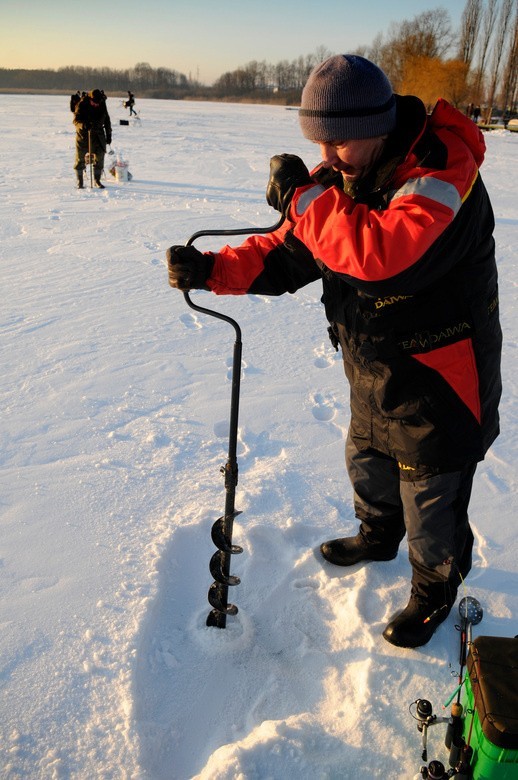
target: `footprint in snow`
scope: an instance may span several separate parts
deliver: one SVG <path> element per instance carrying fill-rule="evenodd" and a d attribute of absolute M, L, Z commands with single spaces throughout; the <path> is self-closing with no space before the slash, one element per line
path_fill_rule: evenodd
<path fill-rule="evenodd" d="M 315 590 L 315 591 L 319 590 L 320 586 L 319 582 L 312 579 L 302 579 L 300 580 L 294 580 L 291 585 L 293 588 L 298 589 Z"/>
<path fill-rule="evenodd" d="M 226 360 L 227 372 L 227 380 L 230 381 L 232 380 L 233 368 L 233 362 L 234 362 L 232 357 L 228 357 Z M 243 359 L 241 362 L 241 379 L 243 379 L 245 371 L 248 367 L 247 363 Z"/>
<path fill-rule="evenodd" d="M 489 490 L 493 493 L 498 493 L 505 494 L 510 492 L 510 488 L 507 482 L 501 477 L 493 471 L 493 469 L 487 466 L 485 472 L 482 476 Z"/>
<path fill-rule="evenodd" d="M 324 369 L 330 367 L 334 362 L 334 356 L 330 354 L 328 348 L 324 344 L 320 347 L 314 349 L 314 353 L 315 357 L 314 363 L 315 367 Z"/>
<path fill-rule="evenodd" d="M 186 328 L 193 329 L 197 329 L 202 328 L 202 326 L 198 319 L 198 317 L 194 314 L 188 313 L 184 313 L 179 318 L 180 320 Z"/>
<path fill-rule="evenodd" d="M 336 413 L 334 396 L 317 393 L 312 399 L 313 403 L 312 412 L 313 416 L 319 421 L 327 422 L 333 419 Z"/>
<path fill-rule="evenodd" d="M 228 438 L 230 430 L 230 424 L 229 420 L 223 420 L 215 423 L 213 427 L 214 435 L 219 438 Z"/>
<path fill-rule="evenodd" d="M 228 440 L 230 436 L 230 420 L 227 419 L 216 422 L 213 427 L 214 435 L 219 439 L 223 439 Z M 237 454 L 239 458 L 245 457 L 250 452 L 250 448 L 247 443 L 243 439 L 241 429 L 238 429 L 237 436 L 238 451 Z"/>

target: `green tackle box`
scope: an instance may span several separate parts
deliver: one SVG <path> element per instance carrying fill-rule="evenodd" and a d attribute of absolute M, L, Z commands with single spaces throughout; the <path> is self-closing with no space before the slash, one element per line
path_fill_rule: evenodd
<path fill-rule="evenodd" d="M 479 636 L 473 642 L 468 653 L 463 738 L 474 749 L 471 764 L 474 780 L 518 780 L 518 638 L 507 638 Z"/>

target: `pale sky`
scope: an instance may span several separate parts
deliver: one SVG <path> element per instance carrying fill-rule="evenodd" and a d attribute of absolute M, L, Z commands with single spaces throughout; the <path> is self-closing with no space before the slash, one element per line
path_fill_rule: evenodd
<path fill-rule="evenodd" d="M 256 60 L 273 64 L 314 53 L 321 45 L 333 53 L 346 53 L 362 45 L 369 45 L 377 34 L 386 32 L 391 22 L 410 20 L 422 12 L 440 7 L 447 8 L 454 28 L 458 29 L 466 0 L 394 0 L 390 3 L 385 0 L 319 0 L 167 0 L 61 0 L 0 0 L 0 67 L 38 69 L 77 65 L 126 69 L 140 62 L 148 62 L 153 68 L 164 67 L 177 71 L 208 85 L 224 73 Z"/>

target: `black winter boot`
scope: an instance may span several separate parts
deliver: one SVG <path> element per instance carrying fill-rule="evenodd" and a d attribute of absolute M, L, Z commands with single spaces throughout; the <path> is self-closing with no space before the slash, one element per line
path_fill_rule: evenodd
<path fill-rule="evenodd" d="M 100 188 L 101 189 L 105 188 L 101 181 L 101 175 L 102 171 L 96 170 L 94 172 L 94 180 L 96 188 Z"/>
<path fill-rule="evenodd" d="M 79 189 L 84 189 L 83 172 L 81 171 L 77 171 L 76 173 L 77 183 L 77 188 Z"/>
<path fill-rule="evenodd" d="M 405 609 L 394 617 L 388 624 L 383 632 L 384 639 L 397 647 L 410 648 L 415 648 L 426 644 L 431 638 L 438 627 L 447 617 L 451 609 L 452 604 L 445 600 L 444 604 L 439 606 L 432 604 L 412 594 Z"/>
<path fill-rule="evenodd" d="M 325 542 L 320 546 L 320 550 L 324 558 L 328 561 L 336 565 L 343 566 L 350 566 L 362 561 L 387 561 L 395 558 L 398 550 L 379 543 L 374 544 L 369 544 L 359 532 L 356 536 L 336 539 Z"/>

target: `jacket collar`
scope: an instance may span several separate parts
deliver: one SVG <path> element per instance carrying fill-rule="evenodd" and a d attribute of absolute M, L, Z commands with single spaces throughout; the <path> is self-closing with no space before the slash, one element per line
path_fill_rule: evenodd
<path fill-rule="evenodd" d="M 425 107 L 421 100 L 414 96 L 404 96 L 396 95 L 396 127 L 389 135 L 380 159 L 368 176 L 353 185 L 352 191 L 345 187 L 345 191 L 356 199 L 361 200 L 370 195 L 386 188 L 396 170 L 415 148 L 426 130 L 427 116 Z"/>

